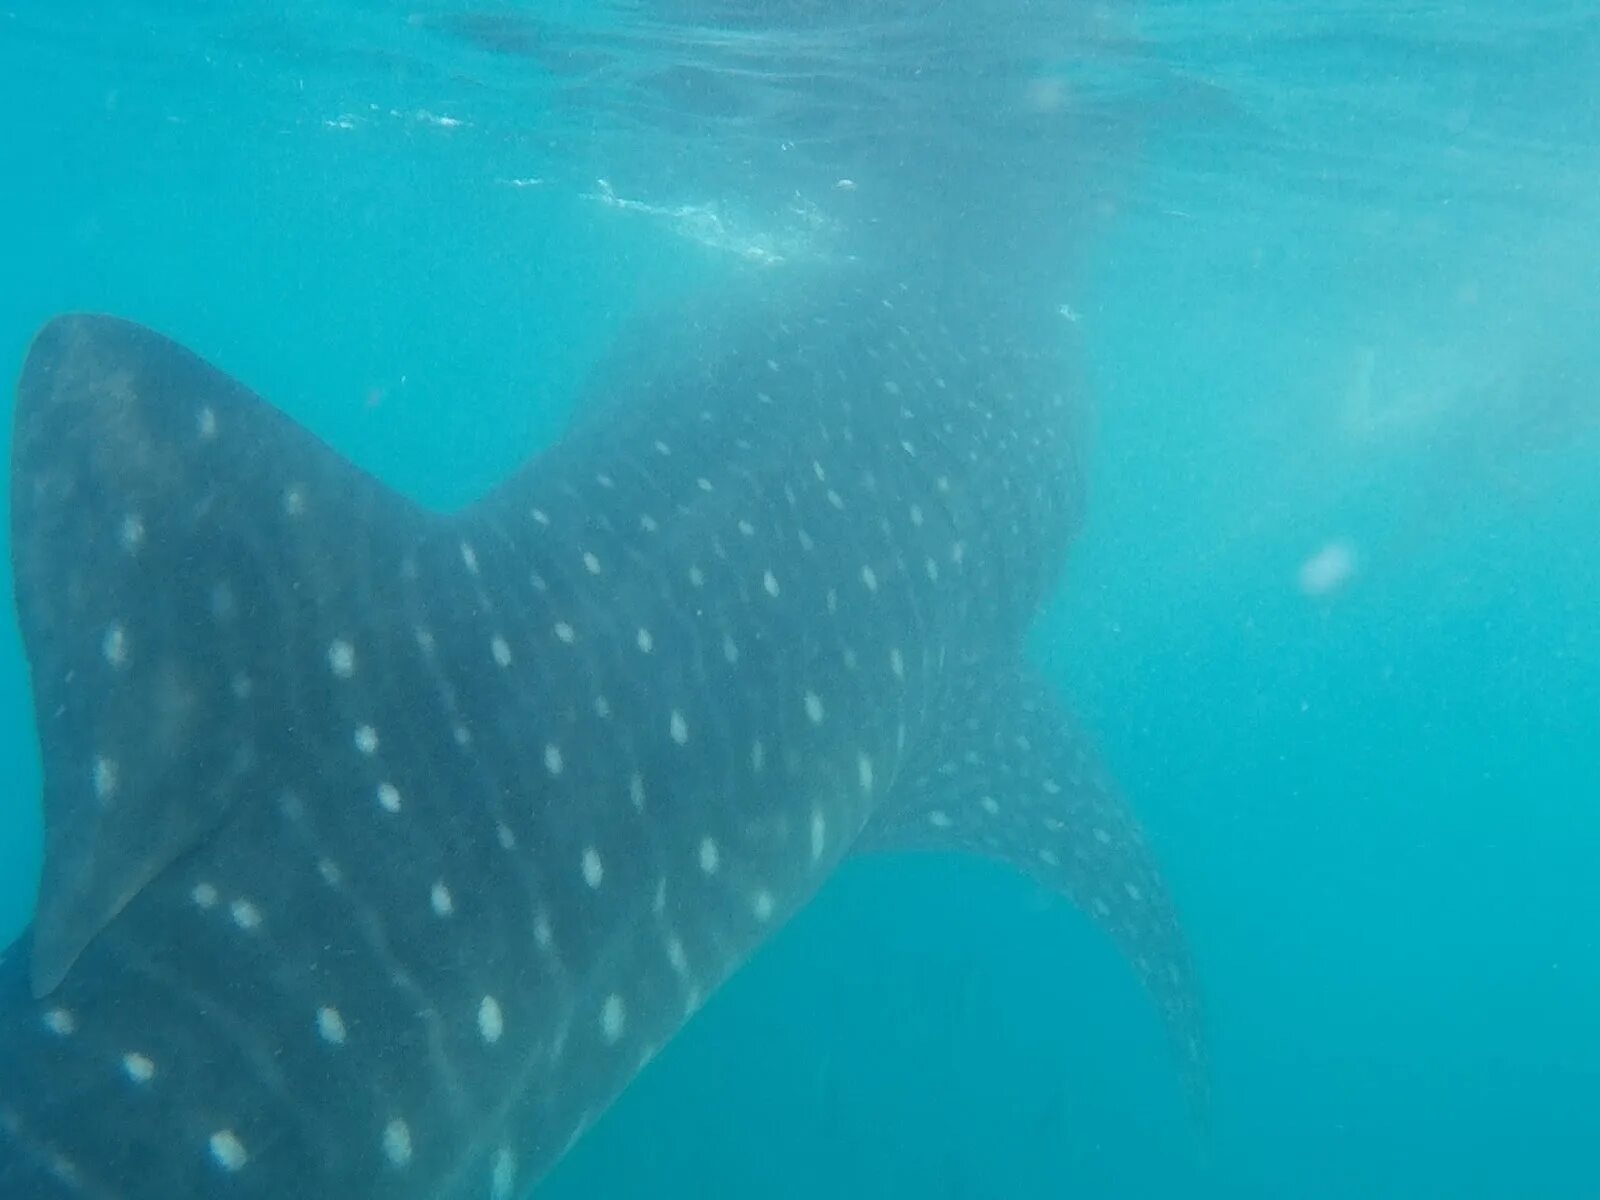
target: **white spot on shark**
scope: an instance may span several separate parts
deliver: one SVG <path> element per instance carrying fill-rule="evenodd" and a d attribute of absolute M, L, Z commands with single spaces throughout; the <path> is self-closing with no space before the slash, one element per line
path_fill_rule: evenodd
<path fill-rule="evenodd" d="M 686 951 L 681 940 L 675 936 L 670 936 L 666 942 L 666 951 L 669 963 L 677 974 L 684 975 L 688 970 L 688 963 Z"/>
<path fill-rule="evenodd" d="M 804 709 L 808 719 L 814 725 L 821 724 L 825 715 L 823 703 L 820 697 L 814 692 L 808 691 L 803 698 Z"/>
<path fill-rule="evenodd" d="M 341 638 L 330 643 L 327 653 L 329 668 L 336 677 L 342 679 L 350 679 L 354 674 L 356 666 L 356 658 L 354 649 L 350 642 Z"/>
<path fill-rule="evenodd" d="M 625 1029 L 626 1015 L 625 1005 L 620 995 L 613 993 L 607 997 L 602 1006 L 600 1022 L 602 1036 L 608 1045 L 614 1045 L 620 1040 Z"/>
<path fill-rule="evenodd" d="M 477 1015 L 477 1024 L 480 1036 L 484 1043 L 492 1046 L 500 1041 L 504 1028 L 503 1014 L 499 1003 L 493 995 L 486 995 L 481 1000 Z"/>
<path fill-rule="evenodd" d="M 136 513 L 129 513 L 123 517 L 119 530 L 119 541 L 124 551 L 131 555 L 137 553 L 145 540 L 146 532 L 142 517 Z"/>
<path fill-rule="evenodd" d="M 413 1144 L 409 1126 L 403 1119 L 393 1118 L 386 1124 L 382 1138 L 382 1151 L 389 1164 L 397 1169 L 407 1167 L 413 1156 Z"/>
<path fill-rule="evenodd" d="M 223 1129 L 213 1133 L 208 1140 L 208 1151 L 213 1162 L 223 1170 L 231 1174 L 241 1170 L 248 1164 L 249 1158 L 248 1153 L 242 1141 L 232 1130 Z"/>
<path fill-rule="evenodd" d="M 94 761 L 92 771 L 92 785 L 96 798 L 103 803 L 110 800 L 116 793 L 118 785 L 118 770 L 115 762 L 104 756 L 98 756 Z"/>
<path fill-rule="evenodd" d="M 124 1074 L 133 1084 L 144 1085 L 150 1083 L 155 1076 L 156 1068 L 152 1059 L 143 1053 L 131 1051 L 122 1056 L 121 1063 Z"/>
<path fill-rule="evenodd" d="M 430 890 L 430 906 L 437 917 L 444 918 L 451 916 L 455 910 L 453 896 L 449 888 L 441 881 L 435 881 Z"/>
<path fill-rule="evenodd" d="M 318 1034 L 322 1041 L 332 1046 L 339 1046 L 344 1044 L 347 1038 L 347 1028 L 342 1015 L 336 1007 L 324 1006 L 318 1009 L 316 1016 L 316 1025 Z"/>
<path fill-rule="evenodd" d="M 513 1153 L 508 1147 L 501 1147 L 494 1153 L 490 1176 L 490 1200 L 511 1200 L 516 1184 L 516 1161 Z"/>
<path fill-rule="evenodd" d="M 867 754 L 861 751 L 858 755 L 858 781 L 861 791 L 868 793 L 872 792 L 874 785 L 874 768 L 872 758 Z"/>
<path fill-rule="evenodd" d="M 258 930 L 262 922 L 262 916 L 256 905 L 247 899 L 240 898 L 233 901 L 229 907 L 230 916 L 234 924 L 242 931 L 251 932 Z"/>
<path fill-rule="evenodd" d="M 129 659 L 126 630 L 121 622 L 113 622 L 105 631 L 102 641 L 102 653 L 105 660 L 112 668 L 120 669 L 127 666 Z"/>
<path fill-rule="evenodd" d="M 752 911 L 758 921 L 765 923 L 771 919 L 774 911 L 774 898 L 769 891 L 763 889 L 756 892 L 752 900 Z"/>

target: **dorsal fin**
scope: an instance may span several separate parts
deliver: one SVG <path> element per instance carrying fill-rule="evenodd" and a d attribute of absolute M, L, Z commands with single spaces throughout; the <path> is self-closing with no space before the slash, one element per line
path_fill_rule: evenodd
<path fill-rule="evenodd" d="M 31 670 L 44 772 L 45 859 L 33 932 L 31 979 L 37 996 L 53 991 L 92 938 L 146 885 L 239 804 L 271 786 L 270 767 L 302 707 L 270 660 L 286 651 L 278 637 L 290 611 L 339 593 L 350 565 L 383 531 L 318 524 L 314 513 L 336 509 L 359 526 L 404 520 L 405 503 L 237 383 L 176 344 L 140 326 L 107 317 L 78 315 L 56 318 L 37 335 L 19 382 L 13 441 L 12 540 L 17 607 Z"/>

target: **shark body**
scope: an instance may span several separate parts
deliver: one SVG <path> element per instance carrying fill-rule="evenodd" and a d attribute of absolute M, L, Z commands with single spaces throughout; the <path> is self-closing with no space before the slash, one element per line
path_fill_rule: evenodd
<path fill-rule="evenodd" d="M 59 317 L 36 338 L 17 391 L 12 490 L 16 598 L 32 672 L 45 776 L 46 862 L 33 929 L 0 960 L 0 1196 L 140 1200 L 192 1196 L 505 1200 L 525 1193 L 725 978 L 855 851 L 917 847 L 970 849 L 1010 861 L 1075 900 L 1117 939 L 1147 984 L 1192 1072 L 1203 1055 L 1190 966 L 1166 892 L 1132 817 L 1054 701 L 1022 665 L 1021 640 L 1081 516 L 1080 445 L 1060 327 L 1032 327 L 940 288 L 858 272 L 678 320 L 656 353 L 621 356 L 568 436 L 478 503 L 449 515 L 416 509 L 214 368 L 152 331 L 104 316 Z"/>

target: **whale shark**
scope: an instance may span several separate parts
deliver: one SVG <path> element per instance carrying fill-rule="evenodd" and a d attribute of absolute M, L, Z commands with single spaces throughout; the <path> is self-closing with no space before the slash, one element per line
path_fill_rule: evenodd
<path fill-rule="evenodd" d="M 209 363 L 154 330 L 107 315 L 61 315 L 36 334 L 16 388 L 10 494 L 16 607 L 29 664 L 44 783 L 45 858 L 32 925 L 0 960 L 0 1194 L 9 1199 L 169 1200 L 187 1196 L 508 1200 L 527 1193 L 715 990 L 852 856 L 912 850 L 969 852 L 1006 862 L 1073 902 L 1117 943 L 1165 1022 L 1182 1076 L 1203 1081 L 1206 1050 L 1194 971 L 1172 900 L 1138 821 L 1063 703 L 1027 664 L 1023 643 L 1082 523 L 1087 423 L 1068 324 L 913 273 L 843 267 L 723 292 L 662 314 L 595 368 L 564 435 L 471 505 L 442 512 L 411 503 Z"/>

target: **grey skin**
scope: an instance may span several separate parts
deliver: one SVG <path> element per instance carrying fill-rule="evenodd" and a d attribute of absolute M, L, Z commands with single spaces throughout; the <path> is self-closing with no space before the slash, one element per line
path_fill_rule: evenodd
<path fill-rule="evenodd" d="M 906 848 L 965 849 L 1007 860 L 1073 899 L 1117 940 L 1155 998 L 1191 1082 L 1204 1077 L 1193 975 L 1171 904 L 1134 820 L 1057 703 L 1022 665 L 1021 641 L 1081 517 L 1081 436 L 1065 327 L 909 279 L 860 271 L 775 287 L 669 317 L 595 376 L 571 433 L 492 493 L 458 513 L 425 512 L 353 466 L 219 371 L 148 329 L 102 316 L 63 316 L 39 333 L 18 386 L 11 480 L 15 577 L 45 773 L 46 861 L 34 926 L 0 961 L 0 1194 L 8 1198 L 511 1198 L 531 1187 L 715 989 L 854 852 Z"/>

